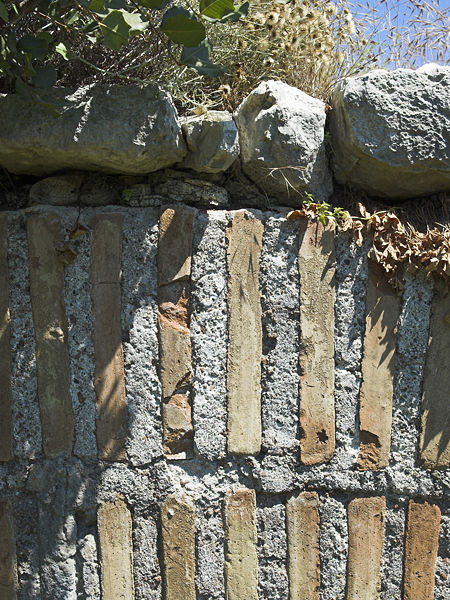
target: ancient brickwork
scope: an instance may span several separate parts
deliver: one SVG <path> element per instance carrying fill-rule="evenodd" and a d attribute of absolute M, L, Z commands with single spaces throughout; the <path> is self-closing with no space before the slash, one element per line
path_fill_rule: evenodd
<path fill-rule="evenodd" d="M 444 600 L 448 597 L 450 516 L 448 501 L 448 377 L 444 361 L 449 343 L 448 299 L 423 278 L 406 274 L 402 296 L 393 291 L 367 258 L 367 248 L 355 246 L 348 235 L 319 223 L 287 220 L 287 210 L 207 210 L 163 201 L 158 195 L 148 207 L 60 208 L 32 207 L 21 213 L 5 213 L 0 220 L 1 399 L 0 414 L 0 597 L 5 600 L 389 600 Z"/>

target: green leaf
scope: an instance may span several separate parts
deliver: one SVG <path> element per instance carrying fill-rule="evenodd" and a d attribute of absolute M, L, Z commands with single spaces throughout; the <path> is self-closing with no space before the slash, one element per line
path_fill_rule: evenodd
<path fill-rule="evenodd" d="M 35 70 L 36 74 L 32 78 L 31 80 L 34 86 L 41 89 L 47 89 L 51 87 L 56 83 L 57 79 L 57 72 L 53 67 L 49 66 L 45 66 Z"/>
<path fill-rule="evenodd" d="M 181 62 L 186 65 L 196 70 L 199 74 L 214 77 L 224 74 L 226 69 L 223 66 L 212 63 L 209 59 L 209 53 L 212 49 L 210 42 L 205 38 L 197 47 L 183 47 L 181 55 Z"/>
<path fill-rule="evenodd" d="M 88 7 L 91 11 L 96 12 L 100 12 L 104 10 L 105 6 L 105 0 L 91 0 L 89 3 Z"/>
<path fill-rule="evenodd" d="M 33 59 L 40 60 L 44 60 L 47 54 L 48 50 L 48 42 L 44 39 L 31 36 L 27 35 L 22 37 L 17 44 L 17 48 L 22 51 L 31 55 Z"/>
<path fill-rule="evenodd" d="M 5 5 L 1 0 L 0 3 L 0 18 L 1 18 L 7 23 L 9 20 L 8 16 L 8 12 Z"/>
<path fill-rule="evenodd" d="M 130 27 L 130 33 L 136 32 L 143 31 L 148 27 L 148 21 L 143 21 L 140 14 L 135 12 L 136 13 L 130 13 L 126 11 L 121 11 L 124 19 Z"/>
<path fill-rule="evenodd" d="M 119 50 L 124 45 L 128 43 L 130 26 L 125 20 L 121 10 L 111 10 L 99 25 L 104 37 L 104 43 L 106 47 L 115 50 Z"/>
<path fill-rule="evenodd" d="M 137 0 L 137 4 L 146 8 L 155 9 L 161 10 L 162 9 L 166 7 L 170 0 Z"/>
<path fill-rule="evenodd" d="M 202 15 L 210 18 L 211 19 L 218 20 L 231 13 L 235 12 L 235 7 L 232 0 L 200 0 L 200 11 Z"/>
<path fill-rule="evenodd" d="M 67 61 L 69 60 L 68 52 L 69 52 L 67 48 L 63 42 L 59 42 L 55 47 L 55 51 L 59 54 Z"/>
<path fill-rule="evenodd" d="M 175 43 L 191 47 L 197 46 L 206 37 L 206 33 L 204 25 L 197 21 L 194 14 L 180 7 L 175 7 L 170 9 L 164 14 L 160 28 L 165 33 L 169 39 Z"/>
<path fill-rule="evenodd" d="M 236 8 L 234 12 L 224 16 L 221 20 L 222 23 L 227 22 L 225 21 L 235 22 L 239 20 L 240 18 L 245 16 L 248 14 L 249 6 L 249 2 L 244 2 L 243 4 Z"/>

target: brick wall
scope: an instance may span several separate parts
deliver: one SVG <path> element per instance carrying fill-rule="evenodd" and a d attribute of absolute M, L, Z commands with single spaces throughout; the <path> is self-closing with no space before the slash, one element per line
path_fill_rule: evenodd
<path fill-rule="evenodd" d="M 0 216 L 0 390 L 0 599 L 216 600 L 444 600 L 448 598 L 450 516 L 448 498 L 450 456 L 448 391 L 450 387 L 450 301 L 420 275 L 405 275 L 403 294 L 395 294 L 367 258 L 367 248 L 354 245 L 347 235 L 315 223 L 286 220 L 286 211 L 203 211 L 181 204 L 151 208 L 33 208 Z"/>

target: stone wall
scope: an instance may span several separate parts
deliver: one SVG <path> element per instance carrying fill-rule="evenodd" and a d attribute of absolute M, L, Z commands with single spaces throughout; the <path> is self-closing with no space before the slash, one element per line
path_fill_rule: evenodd
<path fill-rule="evenodd" d="M 449 405 L 450 300 L 421 272 L 405 273 L 402 294 L 393 291 L 378 267 L 367 258 L 369 240 L 357 246 L 349 234 L 315 221 L 289 219 L 286 204 L 299 205 L 302 192 L 328 199 L 333 182 L 325 149 L 325 106 L 280 83 L 261 84 L 232 118 L 223 116 L 179 123 L 169 98 L 158 91 L 144 91 L 147 113 L 139 108 L 122 124 L 130 143 L 112 129 L 114 111 L 128 95 L 107 93 L 110 118 L 100 125 L 98 91 L 58 92 L 62 116 L 52 139 L 44 116 L 22 129 L 5 117 L 11 108 L 19 119 L 25 108 L 8 97 L 0 98 L 0 163 L 15 172 L 43 176 L 27 188 L 28 208 L 0 213 L 0 542 L 0 600 L 14 600 L 447 600 L 450 571 Z M 358 107 L 382 74 L 344 83 L 334 94 L 337 122 L 330 128 L 334 140 L 353 139 L 355 173 L 373 174 L 364 164 L 363 141 L 370 152 L 369 167 L 395 157 L 395 134 L 377 155 L 360 122 L 341 103 Z M 415 148 L 411 135 L 408 170 L 383 168 L 394 198 L 408 193 L 402 181 L 421 181 L 418 192 L 449 191 L 448 130 L 441 129 L 433 143 Z M 420 72 L 395 72 L 388 97 L 392 99 L 406 81 L 426 78 L 430 86 L 422 93 L 421 111 L 449 75 L 447 70 L 429 66 Z M 343 157 L 352 155 L 343 143 L 331 162 L 335 178 L 347 184 Z M 228 178 L 235 160 L 266 196 L 254 194 L 247 180 Z M 381 196 L 385 183 L 381 170 L 375 179 Z M 384 117 L 385 128 L 392 127 L 394 110 Z M 434 118 L 447 112 L 434 102 Z M 176 171 L 160 173 L 159 169 L 175 163 Z M 41 137 L 30 142 L 33 124 Z M 263 178 L 275 169 L 269 185 Z"/>

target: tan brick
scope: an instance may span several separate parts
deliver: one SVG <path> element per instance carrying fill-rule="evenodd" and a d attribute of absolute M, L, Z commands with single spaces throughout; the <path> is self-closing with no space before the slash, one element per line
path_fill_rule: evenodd
<path fill-rule="evenodd" d="M 259 454 L 261 444 L 261 390 L 260 386 L 261 370 L 262 340 L 261 309 L 259 283 L 259 264 L 264 226 L 262 222 L 252 218 L 244 211 L 235 212 L 232 226 L 227 229 L 228 246 L 227 251 L 227 260 L 229 277 L 228 288 L 229 337 L 227 386 L 228 390 L 228 450 L 230 454 Z"/>
<path fill-rule="evenodd" d="M 257 544 L 257 536 L 255 519 L 256 509 L 256 498 L 254 490 L 242 489 L 233 492 L 227 492 L 225 499 L 225 586 L 227 600 L 258 600 L 257 586 L 258 580 L 257 576 L 258 568 L 256 544 Z"/>
<path fill-rule="evenodd" d="M 311 492 L 303 492 L 289 499 L 286 506 L 286 523 L 287 529 L 288 553 L 289 600 L 319 600 L 320 574 L 319 533 L 320 524 L 319 511 L 319 501 L 317 493 Z"/>
<path fill-rule="evenodd" d="M 166 591 L 165 600 L 195 600 L 196 596 L 195 585 L 195 509 L 191 502 L 185 498 L 178 498 L 170 495 L 165 501 L 161 509 L 161 527 L 162 533 L 163 567 L 164 586 Z"/>
<path fill-rule="evenodd" d="M 439 533 L 441 514 L 438 506 L 426 502 L 420 503 L 410 500 L 408 513 L 405 546 L 404 575 L 404 600 L 433 600 L 434 596 L 435 569 L 438 549 Z"/>
<path fill-rule="evenodd" d="M 166 455 L 171 458 L 185 458 L 192 455 L 193 441 L 192 412 L 190 400 L 192 367 L 191 362 L 191 345 L 189 325 L 190 283 L 194 209 L 185 207 L 163 209 L 160 216 L 158 254 L 158 303 L 159 311 L 160 373 L 163 401 L 163 445 Z"/>
<path fill-rule="evenodd" d="M 93 331 L 92 335 L 95 358 L 94 383 L 97 402 L 97 415 L 96 432 L 99 457 L 104 460 L 119 461 L 126 459 L 127 416 L 122 344 L 121 337 L 121 296 L 120 279 L 122 244 L 122 217 L 118 215 L 102 215 L 92 220 L 93 236 L 91 254 L 91 294 L 93 310 Z"/>
<path fill-rule="evenodd" d="M 0 600 L 16 600 L 16 593 L 17 579 L 16 564 L 15 539 L 14 526 L 10 503 L 6 501 L 0 501 Z"/>
<path fill-rule="evenodd" d="M 44 453 L 51 458 L 63 452 L 70 452 L 72 447 L 73 433 L 73 418 L 71 400 L 69 390 L 70 382 L 69 357 L 67 339 L 67 327 L 64 303 L 64 265 L 58 249 L 62 247 L 63 240 L 60 221 L 58 215 L 32 215 L 27 222 L 27 228 L 30 276 L 31 300 L 36 341 L 37 384 L 42 428 Z"/>
<path fill-rule="evenodd" d="M 0 218 L 0 461 L 8 461 L 13 459 L 12 417 L 11 396 L 11 384 L 10 380 L 11 372 L 10 325 L 10 319 L 8 293 L 8 273 L 7 250 L 7 219 L 6 215 L 1 215 Z"/>
<path fill-rule="evenodd" d="M 100 552 L 101 585 L 102 589 L 102 600 L 134 600 L 132 538 L 132 521 L 130 512 L 122 499 L 117 498 L 115 502 L 105 502 L 99 506 L 97 518 Z"/>
<path fill-rule="evenodd" d="M 299 254 L 300 295 L 300 461 L 308 465 L 324 462 L 332 458 L 335 446 L 334 362 L 334 325 L 335 271 L 334 226 L 302 220 L 300 227 L 301 240 Z"/>
<path fill-rule="evenodd" d="M 442 366 L 444 357 L 450 356 L 450 293 L 444 296 L 436 292 L 433 301 L 428 348 L 424 372 L 421 429 L 419 456 L 422 463 L 429 468 L 450 468 L 450 401 L 449 397 L 450 383 L 450 369 Z"/>
<path fill-rule="evenodd" d="M 396 333 L 400 307 L 400 297 L 387 282 L 384 272 L 373 261 L 369 261 L 369 276 L 366 300 L 366 325 L 362 364 L 362 380 L 360 396 L 360 451 L 357 466 L 361 469 L 379 469 L 387 466 L 389 461 L 392 414 L 393 383 L 395 364 Z"/>
<path fill-rule="evenodd" d="M 347 589 L 346 600 L 378 600 L 380 596 L 381 582 L 381 569 L 384 543 L 385 497 L 371 497 L 369 498 L 357 498 L 351 501 L 348 506 L 348 525 L 349 545 L 347 571 Z"/>

